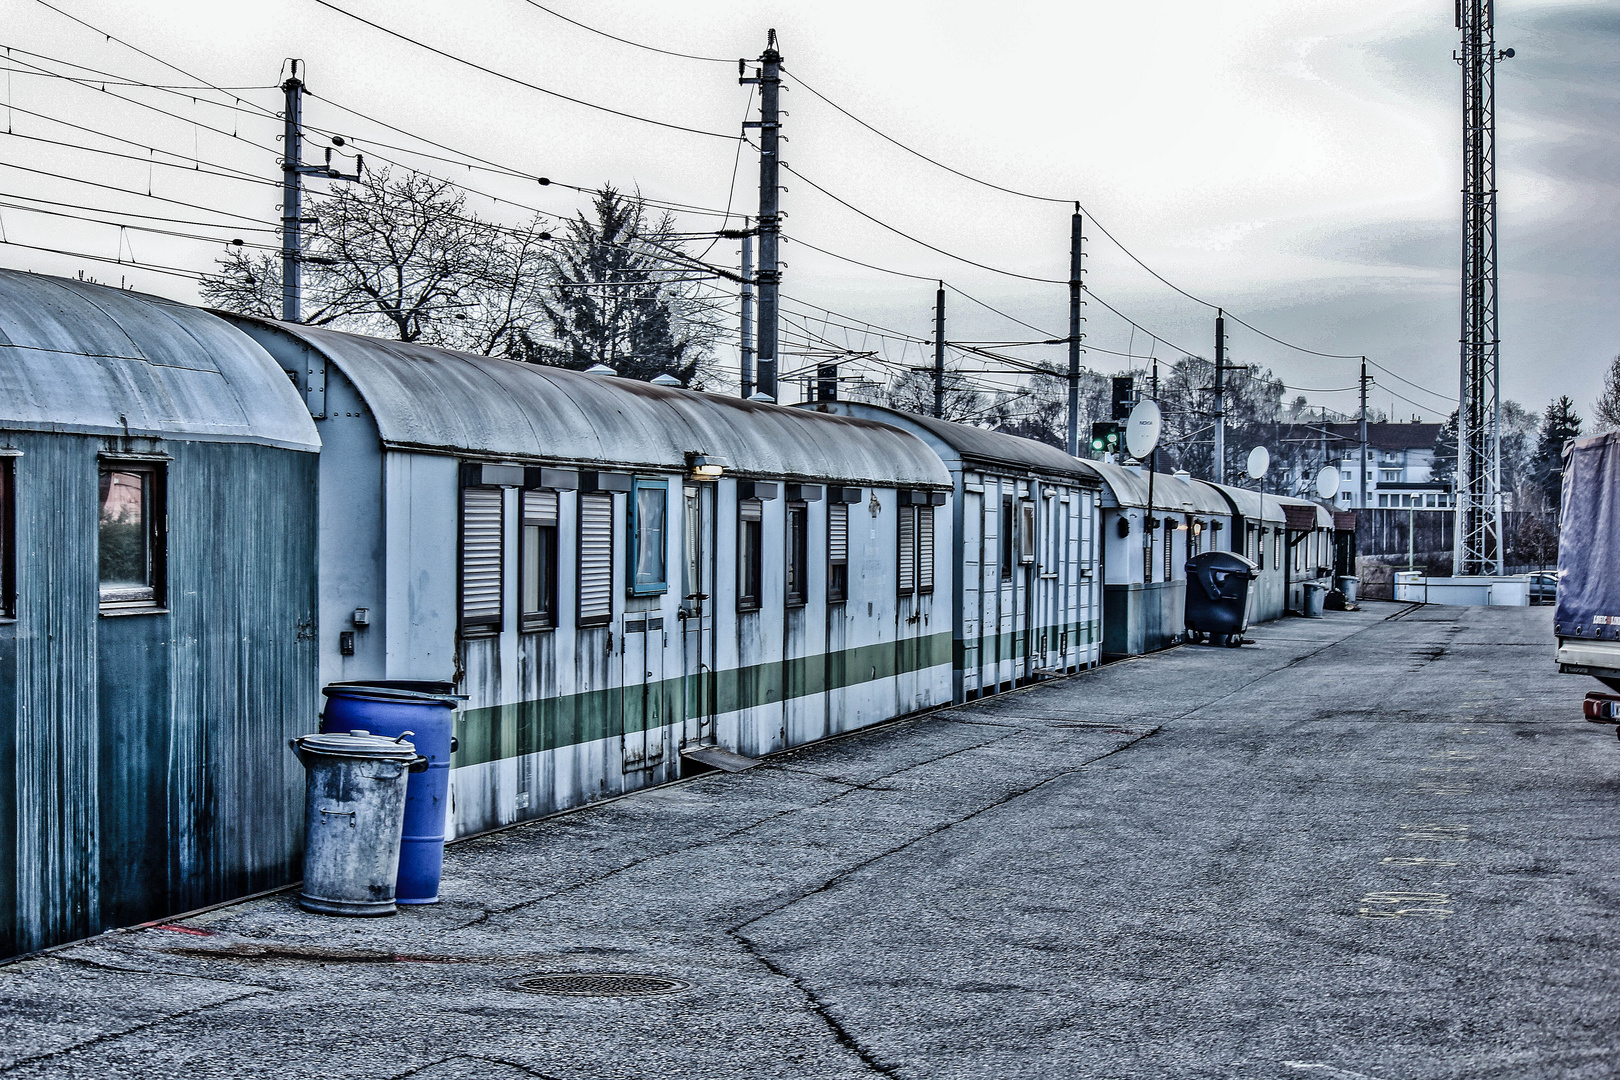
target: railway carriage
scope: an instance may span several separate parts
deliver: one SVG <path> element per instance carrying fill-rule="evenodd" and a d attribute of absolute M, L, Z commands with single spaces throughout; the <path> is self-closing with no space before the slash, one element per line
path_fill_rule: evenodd
<path fill-rule="evenodd" d="M 1287 609 L 1303 613 L 1306 608 L 1306 585 L 1318 585 L 1326 589 L 1333 585 L 1335 523 L 1333 513 L 1314 501 L 1294 497 L 1277 496 L 1284 517 L 1285 555 L 1283 566 Z"/>
<path fill-rule="evenodd" d="M 1232 549 L 1258 565 L 1258 577 L 1250 585 L 1249 622 L 1258 623 L 1281 618 L 1288 609 L 1288 575 L 1287 521 L 1279 497 L 1254 490 L 1226 485 L 1212 484 L 1230 505 L 1232 517 Z"/>
<path fill-rule="evenodd" d="M 0 957 L 284 884 L 296 876 L 301 847 L 303 770 L 285 747 L 288 738 L 309 730 L 316 707 L 316 427 L 284 374 L 246 335 L 201 309 L 80 281 L 0 270 Z"/>
<path fill-rule="evenodd" d="M 465 835 L 677 777 L 691 765 L 682 754 L 714 745 L 753 757 L 951 701 L 952 563 L 942 519 L 951 514 L 951 479 L 936 455 L 918 439 L 891 426 L 620 379 L 261 320 L 237 318 L 294 379 L 326 441 L 321 461 L 321 675 L 323 682 L 435 680 L 465 694 L 452 763 L 453 831 Z"/>
<path fill-rule="evenodd" d="M 833 415 L 864 417 L 916 434 L 937 454 L 949 472 L 955 497 L 949 522 L 952 569 L 955 582 L 953 622 L 954 697 L 960 701 L 1011 688 L 1034 677 L 1078 670 L 1099 663 L 1102 619 L 1097 571 L 1100 481 L 1091 464 L 1034 440 L 862 403 L 822 402 L 802 407 Z"/>
<path fill-rule="evenodd" d="M 1190 556 L 1204 550 L 1232 550 L 1232 509 L 1213 486 L 1183 473 L 1154 473 L 1151 493 L 1147 469 L 1139 467 L 1090 461 L 1103 479 L 1104 656 L 1131 656 L 1161 649 L 1180 642 L 1185 631 L 1185 564 Z"/>

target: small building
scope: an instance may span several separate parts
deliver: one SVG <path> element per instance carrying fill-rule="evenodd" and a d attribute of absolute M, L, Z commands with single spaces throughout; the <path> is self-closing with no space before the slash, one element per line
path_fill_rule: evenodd
<path fill-rule="evenodd" d="M 1252 489 L 1211 484 L 1220 491 L 1232 512 L 1232 549 L 1257 564 L 1258 578 L 1251 583 L 1249 617 L 1250 623 L 1259 623 L 1281 618 L 1288 609 L 1288 597 L 1286 517 L 1279 497 Z"/>
<path fill-rule="evenodd" d="M 1335 520 L 1332 513 L 1317 502 L 1285 496 L 1277 496 L 1284 515 L 1287 557 L 1284 563 L 1286 600 L 1288 611 L 1305 611 L 1305 592 L 1308 583 L 1332 588 L 1335 557 Z"/>
<path fill-rule="evenodd" d="M 302 835 L 303 771 L 286 742 L 315 728 L 318 705 L 315 678 L 317 433 L 287 376 L 243 332 L 205 311 L 110 287 L 0 270 L 0 747 L 0 955 L 10 955 L 240 896 L 297 879 Z"/>
<path fill-rule="evenodd" d="M 1434 423 L 1414 422 L 1406 423 L 1368 423 L 1366 473 L 1368 507 L 1445 509 L 1453 506 L 1452 484 L 1434 480 L 1434 448 L 1444 425 Z M 1336 510 L 1357 509 L 1361 491 L 1357 472 L 1361 457 L 1360 432 L 1358 423 L 1333 423 L 1325 426 L 1334 444 L 1333 458 L 1341 474 L 1341 485 L 1333 504 Z"/>

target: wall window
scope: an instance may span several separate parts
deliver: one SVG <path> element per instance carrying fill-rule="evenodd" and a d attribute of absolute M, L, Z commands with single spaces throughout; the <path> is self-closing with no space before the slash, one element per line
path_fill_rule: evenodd
<path fill-rule="evenodd" d="M 1280 567 L 1283 565 L 1285 535 L 1284 529 L 1279 528 L 1273 530 L 1273 545 L 1274 565 Z"/>
<path fill-rule="evenodd" d="M 502 487 L 466 487 L 462 494 L 461 578 L 461 628 L 464 635 L 495 634 L 501 632 L 503 621 L 504 563 L 504 496 Z"/>
<path fill-rule="evenodd" d="M 613 522 L 613 497 L 611 493 L 582 493 L 579 497 L 578 564 L 578 626 L 585 627 L 608 625 L 612 618 Z"/>
<path fill-rule="evenodd" d="M 683 599 L 689 601 L 698 600 L 702 591 L 701 552 L 702 548 L 700 532 L 701 512 L 700 493 L 697 488 L 688 487 L 684 489 L 684 538 Z"/>
<path fill-rule="evenodd" d="M 14 616 L 16 612 L 16 552 L 15 529 L 15 457 L 3 456 L 0 460 L 0 616 L 7 617 Z"/>
<path fill-rule="evenodd" d="M 1036 532 L 1036 508 L 1033 500 L 1024 500 L 1019 503 L 1018 538 L 1019 562 L 1023 564 L 1032 564 L 1035 560 Z"/>
<path fill-rule="evenodd" d="M 849 506 L 843 503 L 831 503 L 828 508 L 828 557 L 827 598 L 829 603 L 838 603 L 846 601 L 848 596 L 848 546 L 849 528 L 848 524 Z"/>
<path fill-rule="evenodd" d="M 164 599 L 165 529 L 164 469 L 159 463 L 103 461 L 99 476 L 99 597 L 103 607 L 160 607 Z"/>
<path fill-rule="evenodd" d="M 786 604 L 791 607 L 806 604 L 808 592 L 808 511 L 805 502 L 787 503 L 786 516 L 787 534 L 786 569 Z"/>
<path fill-rule="evenodd" d="M 667 507 L 667 480 L 638 480 L 633 483 L 630 495 L 630 564 L 632 569 L 630 590 L 633 595 L 648 595 L 661 593 L 667 590 L 667 552 L 666 529 Z"/>
<path fill-rule="evenodd" d="M 931 505 L 900 507 L 899 529 L 898 590 L 901 595 L 910 595 L 914 592 L 926 594 L 934 590 L 934 547 L 935 507 Z"/>
<path fill-rule="evenodd" d="M 554 628 L 556 624 L 556 605 L 559 495 L 553 490 L 529 490 L 523 492 L 520 572 L 521 630 L 530 631 Z"/>
<path fill-rule="evenodd" d="M 1164 574 L 1163 581 L 1168 582 L 1173 581 L 1173 543 L 1175 532 L 1175 526 L 1173 522 L 1167 520 L 1164 529 L 1164 540 L 1163 563 Z"/>
<path fill-rule="evenodd" d="M 756 498 L 739 501 L 738 534 L 738 610 L 743 611 L 756 611 L 760 608 L 762 588 L 762 502 Z"/>

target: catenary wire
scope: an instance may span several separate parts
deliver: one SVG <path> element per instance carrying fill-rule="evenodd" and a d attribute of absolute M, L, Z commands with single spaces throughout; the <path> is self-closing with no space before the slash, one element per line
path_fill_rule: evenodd
<path fill-rule="evenodd" d="M 737 58 L 724 58 L 685 53 L 644 44 L 608 32 L 571 18 L 533 0 L 524 0 L 531 6 L 564 22 L 597 35 L 639 49 L 673 57 L 705 62 L 732 64 L 737 63 Z"/>

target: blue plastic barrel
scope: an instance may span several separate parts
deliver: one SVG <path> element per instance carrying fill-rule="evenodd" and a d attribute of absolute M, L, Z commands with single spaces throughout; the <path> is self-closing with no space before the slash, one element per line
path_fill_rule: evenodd
<path fill-rule="evenodd" d="M 430 904 L 438 900 L 447 820 L 455 695 L 438 691 L 443 684 L 394 682 L 387 684 L 334 684 L 323 689 L 327 702 L 321 718 L 321 732 L 343 732 L 359 729 L 391 739 L 412 731 L 409 740 L 429 762 L 429 768 L 409 777 L 395 901 L 400 904 Z"/>

